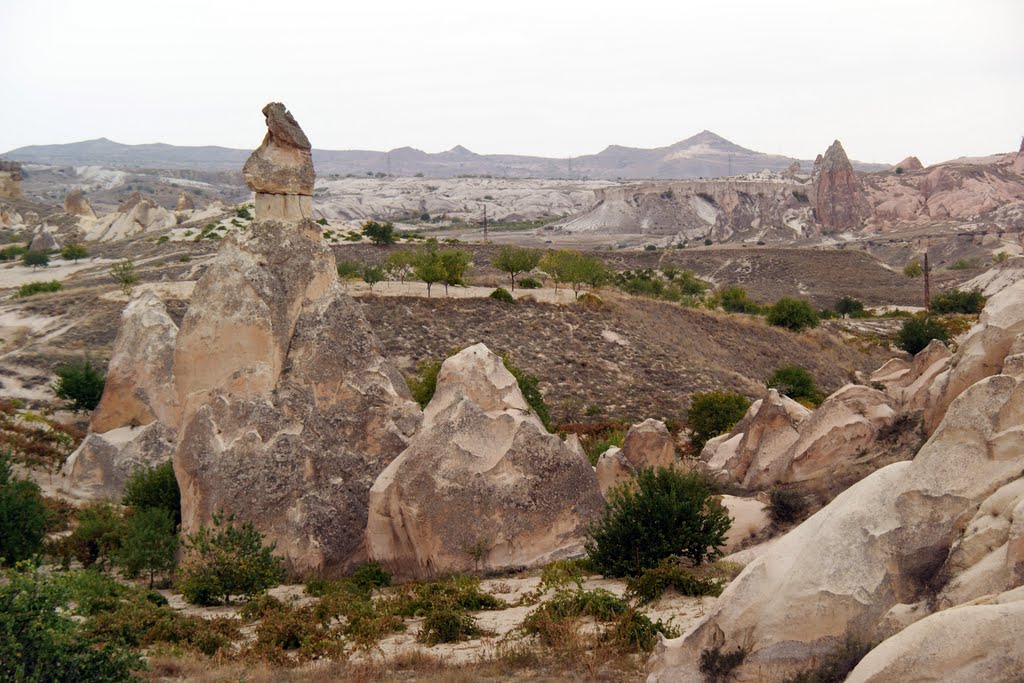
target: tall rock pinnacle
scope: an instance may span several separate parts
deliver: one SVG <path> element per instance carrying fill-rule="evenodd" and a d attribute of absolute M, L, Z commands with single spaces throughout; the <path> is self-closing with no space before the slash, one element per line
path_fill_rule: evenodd
<path fill-rule="evenodd" d="M 266 119 L 268 131 L 261 145 L 250 156 L 242 169 L 246 184 L 256 193 L 256 219 L 297 222 L 310 217 L 312 212 L 312 198 L 315 175 L 311 153 L 311 144 L 295 119 L 282 103 L 274 102 L 265 106 L 262 111 Z"/>
<path fill-rule="evenodd" d="M 823 157 L 819 157 L 820 162 L 816 159 L 814 173 L 814 196 L 815 218 L 823 227 L 825 233 L 839 232 L 859 227 L 868 214 L 869 208 L 864 192 L 849 160 L 840 142 L 836 140 L 828 149 Z"/>

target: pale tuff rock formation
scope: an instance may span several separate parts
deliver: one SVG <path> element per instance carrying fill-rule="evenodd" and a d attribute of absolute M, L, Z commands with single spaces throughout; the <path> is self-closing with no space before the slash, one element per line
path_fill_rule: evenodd
<path fill-rule="evenodd" d="M 929 390 L 938 375 L 948 368 L 952 353 L 942 341 L 934 340 L 910 361 L 895 357 L 869 376 L 869 382 L 883 385 L 884 391 L 897 400 L 903 412 L 914 413 L 923 411 L 928 405 Z"/>
<path fill-rule="evenodd" d="M 9 205 L 0 205 L 0 227 L 12 227 L 19 226 L 24 224 L 24 220 L 19 212 Z"/>
<path fill-rule="evenodd" d="M 254 151 L 244 165 L 243 174 L 247 184 L 256 194 L 255 210 L 257 220 L 277 220 L 289 222 L 312 218 L 312 198 L 315 175 L 312 160 L 310 142 L 294 118 L 283 104 L 274 102 L 265 106 L 263 110 L 266 119 L 268 131 L 260 147 Z"/>
<path fill-rule="evenodd" d="M 0 160 L 0 198 L 15 199 L 19 199 L 23 197 L 21 183 L 23 178 L 20 164 L 12 161 Z"/>
<path fill-rule="evenodd" d="M 719 498 L 732 521 L 722 548 L 723 553 L 728 554 L 732 553 L 748 539 L 761 533 L 772 523 L 764 503 L 756 498 L 748 498 L 729 495 L 724 495 Z"/>
<path fill-rule="evenodd" d="M 859 180 L 840 142 L 836 140 L 827 150 L 819 164 L 816 160 L 813 183 L 813 201 L 816 221 L 823 226 L 823 232 L 833 233 L 856 229 L 860 227 L 869 214 L 869 207 Z"/>
<path fill-rule="evenodd" d="M 909 156 L 894 166 L 894 170 L 907 173 L 922 170 L 924 166 L 916 156 Z"/>
<path fill-rule="evenodd" d="M 181 191 L 175 205 L 175 212 L 187 211 L 191 211 L 196 208 L 191 196 L 187 191 Z"/>
<path fill-rule="evenodd" d="M 139 192 L 133 192 L 125 202 L 114 212 L 85 228 L 88 240 L 104 242 L 118 240 L 136 236 L 148 232 L 172 228 L 177 225 L 177 220 L 173 213 L 156 204 L 151 200 L 142 196 Z"/>
<path fill-rule="evenodd" d="M 64 204 L 64 212 L 70 215 L 93 219 L 97 218 L 96 214 L 80 189 L 75 189 L 68 192 L 65 197 Z"/>
<path fill-rule="evenodd" d="M 121 325 L 112 352 L 103 396 L 91 419 L 88 436 L 68 460 L 64 469 L 69 488 L 78 494 L 118 496 L 131 473 L 138 468 L 156 465 L 169 460 L 173 451 L 172 443 L 179 423 L 173 376 L 173 349 L 178 330 L 163 304 L 154 294 L 146 292 L 131 301 L 122 313 Z"/>
<path fill-rule="evenodd" d="M 44 224 L 39 226 L 34 230 L 32 238 L 29 244 L 29 250 L 36 251 L 47 251 L 60 248 L 60 246 L 58 242 L 51 232 L 48 226 Z"/>
<path fill-rule="evenodd" d="M 526 402 L 514 377 L 506 370 L 500 358 L 479 343 L 446 360 L 438 376 L 436 392 L 424 413 L 422 426 L 405 451 L 380 474 L 371 491 L 367 539 L 370 557 L 403 576 L 412 577 L 475 570 L 494 570 L 537 565 L 581 551 L 587 527 L 600 515 L 603 504 L 595 473 L 583 454 L 548 432 Z"/>
<path fill-rule="evenodd" d="M 676 462 L 675 443 L 664 422 L 652 419 L 648 419 L 643 422 L 631 426 L 624 440 L 623 448 L 611 447 L 600 456 L 596 468 L 596 472 L 602 495 L 607 496 L 611 488 L 620 483 L 632 480 L 636 475 L 637 470 L 644 468 L 672 467 Z"/>
<path fill-rule="evenodd" d="M 900 658 L 892 652 L 909 652 L 922 628 L 933 634 L 947 628 L 948 651 L 937 659 L 955 676 L 997 671 L 1002 661 L 988 644 L 1000 640 L 974 639 L 973 628 L 990 634 L 974 607 L 965 607 L 958 621 L 951 612 L 934 621 L 928 614 L 1021 585 L 1024 556 L 1024 488 L 1021 483 L 1024 459 L 1024 329 L 997 362 L 1002 374 L 981 377 L 951 400 L 933 434 L 912 461 L 892 464 L 864 478 L 754 559 L 721 596 L 712 614 L 682 638 L 668 642 L 654 658 L 651 681 L 698 681 L 701 651 L 717 645 L 725 652 L 748 646 L 750 651 L 737 673 L 741 679 L 779 680 L 808 666 L 810 661 L 835 649 L 848 635 L 868 641 L 884 637 L 914 621 L 921 620 L 882 645 L 849 680 L 902 680 Z M 1024 318 L 1024 310 L 1013 314 L 1024 293 L 1009 288 L 991 300 L 986 317 L 970 336 L 1003 329 Z M 941 679 L 948 670 L 928 663 Z"/>

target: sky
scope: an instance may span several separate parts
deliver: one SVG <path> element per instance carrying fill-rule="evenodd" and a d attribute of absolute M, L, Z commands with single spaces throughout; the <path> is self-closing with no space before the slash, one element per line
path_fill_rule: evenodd
<path fill-rule="evenodd" d="M 478 153 L 510 153 L 562 157 L 596 153 L 611 143 L 642 148 L 665 146 L 707 129 L 750 149 L 811 160 L 838 137 L 852 159 L 893 164 L 912 153 L 928 164 L 953 158 L 1016 150 L 1024 133 L 1024 3 L 1020 0 L 810 0 L 570 2 L 562 0 L 500 2 L 439 0 L 350 2 L 194 0 L 160 2 L 0 0 L 0 152 L 26 145 L 63 143 L 103 137 L 129 144 L 160 143 L 255 148 L 266 131 L 260 109 L 268 101 L 284 101 L 317 148 L 385 150 L 408 145 L 434 153 L 460 144 Z"/>

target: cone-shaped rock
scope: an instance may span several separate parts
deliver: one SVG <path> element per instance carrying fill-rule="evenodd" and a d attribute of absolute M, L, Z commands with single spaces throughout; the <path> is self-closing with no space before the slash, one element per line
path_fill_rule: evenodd
<path fill-rule="evenodd" d="M 185 191 L 181 191 L 175 205 L 175 211 L 187 211 L 195 209 L 195 205 L 190 194 Z"/>
<path fill-rule="evenodd" d="M 814 191 L 815 218 L 823 227 L 825 232 L 839 232 L 859 227 L 870 211 L 862 187 L 840 142 L 836 139 L 819 162 L 815 162 Z"/>
<path fill-rule="evenodd" d="M 92 218 L 96 218 L 96 214 L 80 189 L 75 189 L 67 192 L 64 202 L 64 211 L 71 215 Z"/>

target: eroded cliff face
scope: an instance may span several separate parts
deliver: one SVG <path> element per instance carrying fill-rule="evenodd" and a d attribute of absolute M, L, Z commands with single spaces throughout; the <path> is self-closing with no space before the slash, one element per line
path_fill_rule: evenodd
<path fill-rule="evenodd" d="M 22 175 L 20 163 L 0 160 L 0 198 L 13 199 L 19 199 L 23 197 L 21 185 Z"/>

